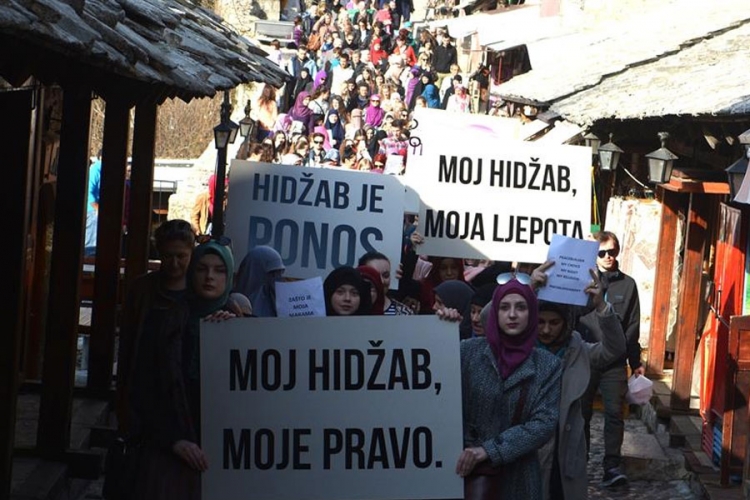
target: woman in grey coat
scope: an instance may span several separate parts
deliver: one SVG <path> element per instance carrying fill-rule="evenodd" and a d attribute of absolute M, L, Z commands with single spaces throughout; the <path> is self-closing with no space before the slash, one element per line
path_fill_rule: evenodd
<path fill-rule="evenodd" d="M 584 421 L 581 410 L 581 399 L 588 386 L 591 367 L 606 366 L 624 354 L 626 345 L 624 333 L 612 306 L 605 302 L 597 273 L 592 272 L 592 283 L 586 290 L 596 311 L 599 327 L 603 333 L 601 343 L 588 343 L 583 341 L 580 334 L 574 330 L 577 307 L 543 301 L 539 301 L 539 335 L 537 347 L 556 355 L 562 362 L 562 386 L 559 410 L 559 419 L 556 432 L 552 439 L 540 449 L 538 455 L 542 468 L 545 500 L 573 500 L 586 499 L 588 487 L 586 442 L 584 431 Z M 534 273 L 542 286 L 545 280 Z"/>
<path fill-rule="evenodd" d="M 463 402 L 464 449 L 457 460 L 456 473 L 463 477 L 470 476 L 473 471 L 490 466 L 499 474 L 500 492 L 499 498 L 533 500 L 542 498 L 542 478 L 536 451 L 554 436 L 558 416 L 561 372 L 559 360 L 551 353 L 535 348 L 538 324 L 536 296 L 530 287 L 514 279 L 495 289 L 487 323 L 486 336 L 464 340 L 461 344 L 461 359 Z"/>

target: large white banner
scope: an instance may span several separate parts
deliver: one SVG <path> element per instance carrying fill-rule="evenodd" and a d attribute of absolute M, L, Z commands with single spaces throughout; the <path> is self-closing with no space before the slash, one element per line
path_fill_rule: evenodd
<path fill-rule="evenodd" d="M 411 135 L 406 177 L 407 183 L 420 195 L 419 230 L 427 239 L 418 251 L 427 255 L 543 263 L 553 234 L 584 238 L 590 231 L 591 195 L 591 149 L 586 147 L 563 145 L 543 145 L 508 138 L 501 129 L 494 129 L 486 124 L 489 117 L 476 117 L 476 124 L 467 123 L 474 118 L 462 116 L 461 126 L 456 126 L 450 113 L 427 109 L 417 109 Z"/>
<path fill-rule="evenodd" d="M 232 239 L 233 251 L 238 261 L 242 259 L 248 250 L 259 245 L 270 245 L 280 253 L 287 269 L 286 276 L 297 278 L 325 277 L 331 270 L 341 266 L 356 266 L 359 258 L 368 251 L 378 251 L 388 256 L 395 269 L 400 261 L 403 223 L 404 187 L 395 177 L 339 169 L 299 167 L 234 160 L 231 165 L 226 220 L 226 234 Z"/>
<path fill-rule="evenodd" d="M 463 482 L 455 473 L 455 465 L 462 448 L 462 428 L 459 338 L 456 324 L 422 316 L 380 317 L 303 318 L 277 319 L 243 318 L 201 325 L 202 446 L 207 455 L 209 468 L 202 477 L 203 500 L 385 500 L 462 498 Z"/>

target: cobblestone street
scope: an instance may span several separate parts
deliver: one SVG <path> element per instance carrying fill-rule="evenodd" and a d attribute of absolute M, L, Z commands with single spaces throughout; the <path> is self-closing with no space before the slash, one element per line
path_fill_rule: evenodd
<path fill-rule="evenodd" d="M 649 500 L 700 500 L 705 498 L 692 490 L 688 480 L 671 480 L 657 481 L 632 479 L 624 486 L 612 488 L 605 488 L 600 485 L 602 477 L 601 463 L 604 455 L 603 429 L 604 421 L 602 412 L 596 412 L 592 420 L 591 427 L 592 448 L 588 466 L 589 488 L 589 498 L 599 500 L 617 499 L 622 500 L 628 499 Z M 635 433 L 648 433 L 645 424 L 633 417 L 626 420 L 626 432 Z"/>

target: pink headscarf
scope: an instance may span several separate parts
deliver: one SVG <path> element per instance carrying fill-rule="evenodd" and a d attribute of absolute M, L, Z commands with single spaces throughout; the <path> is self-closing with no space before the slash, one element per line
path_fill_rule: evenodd
<path fill-rule="evenodd" d="M 370 125 L 374 127 L 380 127 L 382 123 L 385 116 L 385 110 L 380 107 L 380 96 L 377 94 L 373 94 L 370 98 L 370 103 L 365 109 L 365 124 Z M 377 99 L 378 103 L 378 106 L 373 106 L 372 101 Z"/>
<path fill-rule="evenodd" d="M 323 146 L 325 151 L 331 150 L 331 146 L 327 129 L 323 126 L 319 125 L 314 128 L 314 132 L 316 132 L 322 134 L 324 138 L 324 142 Z"/>
<path fill-rule="evenodd" d="M 486 337 L 495 356 L 498 369 L 503 379 L 507 379 L 530 355 L 536 343 L 538 332 L 538 304 L 536 296 L 531 288 L 514 279 L 503 285 L 498 286 L 493 295 L 490 313 L 485 331 Z M 512 294 L 518 294 L 525 298 L 528 306 L 528 323 L 524 332 L 515 336 L 510 336 L 501 331 L 498 324 L 498 313 L 500 301 L 506 296 Z"/>

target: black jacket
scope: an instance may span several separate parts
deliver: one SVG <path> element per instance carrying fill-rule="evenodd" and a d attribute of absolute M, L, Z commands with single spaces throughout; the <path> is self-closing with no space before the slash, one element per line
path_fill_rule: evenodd
<path fill-rule="evenodd" d="M 619 270 L 599 273 L 605 288 L 605 298 L 613 307 L 620 321 L 626 337 L 626 354 L 607 368 L 625 365 L 626 359 L 632 371 L 641 366 L 639 337 L 640 333 L 640 308 L 638 291 L 635 281 L 629 276 Z M 592 312 L 581 317 L 578 324 L 579 331 L 587 342 L 601 342 L 601 335 L 598 331 L 596 313 Z"/>
<path fill-rule="evenodd" d="M 452 43 L 446 46 L 442 43 L 435 47 L 433 61 L 433 70 L 439 73 L 449 73 L 451 64 L 457 64 L 457 49 Z"/>

